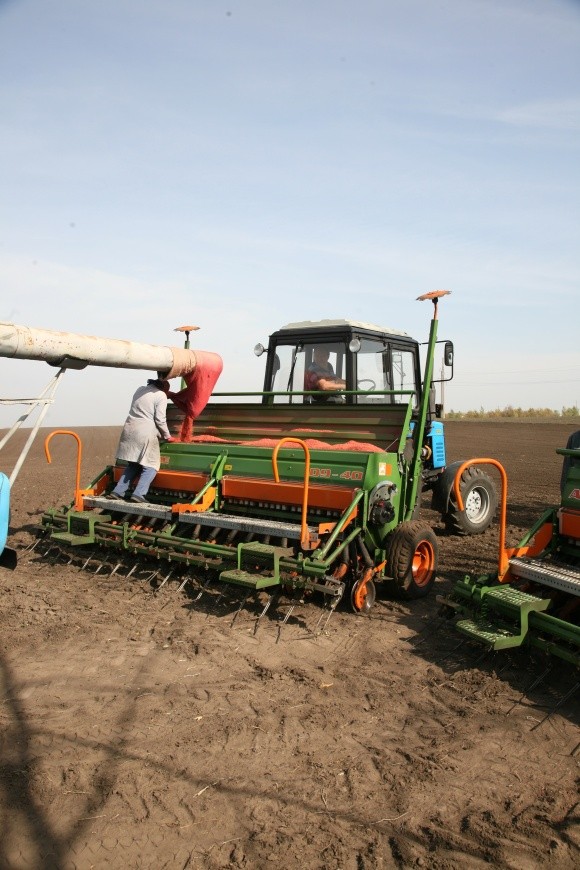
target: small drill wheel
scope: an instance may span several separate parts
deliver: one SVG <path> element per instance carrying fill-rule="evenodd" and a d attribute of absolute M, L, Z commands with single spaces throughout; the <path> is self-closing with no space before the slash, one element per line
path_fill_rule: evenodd
<path fill-rule="evenodd" d="M 370 579 L 365 582 L 363 578 L 355 582 L 352 586 L 350 596 L 351 606 L 354 612 L 365 614 L 369 612 L 375 603 L 376 597 L 376 588 L 374 582 Z"/>

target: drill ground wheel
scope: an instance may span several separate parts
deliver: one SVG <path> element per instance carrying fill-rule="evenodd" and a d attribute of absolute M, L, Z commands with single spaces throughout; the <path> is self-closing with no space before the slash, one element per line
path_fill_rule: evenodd
<path fill-rule="evenodd" d="M 497 509 L 498 500 L 493 480 L 475 465 L 467 468 L 461 476 L 460 489 L 464 507 L 463 512 L 458 509 L 453 490 L 450 495 L 448 510 L 443 518 L 447 530 L 453 534 L 468 535 L 481 534 L 487 529 L 493 520 Z"/>
<path fill-rule="evenodd" d="M 399 597 L 407 599 L 415 599 L 427 596 L 431 590 L 435 581 L 437 566 L 439 547 L 435 534 L 429 525 L 420 521 L 409 521 L 403 523 L 391 533 L 388 544 L 387 559 L 387 570 L 392 579 L 390 584 L 391 590 Z"/>
<path fill-rule="evenodd" d="M 369 612 L 375 603 L 376 597 L 376 588 L 374 582 L 370 579 L 365 582 L 363 578 L 353 584 L 350 594 L 350 601 L 352 610 L 356 613 L 365 614 Z"/>

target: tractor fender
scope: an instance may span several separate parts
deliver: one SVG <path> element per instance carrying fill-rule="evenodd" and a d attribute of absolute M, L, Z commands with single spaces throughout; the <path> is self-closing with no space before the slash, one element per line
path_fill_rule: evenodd
<path fill-rule="evenodd" d="M 432 490 L 432 508 L 443 514 L 447 512 L 454 481 L 458 468 L 463 464 L 464 460 L 460 460 L 452 463 L 443 470 Z"/>

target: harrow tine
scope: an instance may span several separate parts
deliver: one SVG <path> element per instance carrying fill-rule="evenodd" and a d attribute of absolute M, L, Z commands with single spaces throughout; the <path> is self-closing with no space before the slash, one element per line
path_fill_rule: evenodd
<path fill-rule="evenodd" d="M 53 543 L 48 548 L 44 554 L 43 558 L 48 558 L 49 555 L 55 550 L 58 552 L 60 549 L 58 545 Z"/>
<path fill-rule="evenodd" d="M 508 669 L 513 666 L 513 662 L 508 659 L 508 661 L 501 667 L 496 669 L 495 672 L 497 676 L 500 676 Z"/>
<path fill-rule="evenodd" d="M 46 543 L 42 551 L 42 558 L 48 557 L 53 550 L 59 547 L 49 539 Z"/>
<path fill-rule="evenodd" d="M 51 553 L 55 550 L 56 552 L 54 556 L 55 560 L 66 559 L 65 564 L 70 565 L 73 561 L 73 557 L 71 553 L 64 550 L 57 544 L 53 544 L 42 556 L 45 566 L 46 564 L 46 560 Z"/>
<path fill-rule="evenodd" d="M 123 561 L 120 561 L 114 566 L 109 575 L 110 577 L 116 574 L 116 573 L 123 564 Z"/>
<path fill-rule="evenodd" d="M 485 649 L 483 653 L 476 658 L 473 664 L 474 667 L 477 666 L 486 659 L 489 654 L 492 650 L 491 646 L 490 648 Z"/>
<path fill-rule="evenodd" d="M 40 535 L 36 537 L 36 539 L 23 550 L 23 554 L 31 553 L 35 550 L 39 543 L 46 543 L 47 537 L 45 533 L 44 535 Z"/>
<path fill-rule="evenodd" d="M 210 576 L 202 586 L 197 595 L 193 600 L 193 603 L 199 601 L 203 594 L 209 587 L 213 581 L 214 578 Z"/>
<path fill-rule="evenodd" d="M 314 629 L 314 635 L 317 636 L 324 633 L 328 624 L 340 601 L 342 597 L 342 593 L 341 595 L 334 596 L 332 602 L 329 607 L 324 609 L 321 614 Z M 328 610 L 328 614 L 321 628 L 319 628 L 325 613 L 326 609 Z"/>
<path fill-rule="evenodd" d="M 259 623 L 262 618 L 268 611 L 274 601 L 278 597 L 278 593 L 269 595 L 267 600 L 260 614 L 256 617 L 254 625 L 253 634 L 255 636 L 257 632 Z"/>
<path fill-rule="evenodd" d="M 410 641 L 414 648 L 416 648 L 420 646 L 428 640 L 434 635 L 438 633 L 440 629 L 440 625 L 437 623 L 436 627 L 428 626 L 422 629 L 416 636 L 416 638 L 412 638 Z"/>
<path fill-rule="evenodd" d="M 222 582 L 222 587 L 221 591 L 216 599 L 213 605 L 217 605 L 225 595 L 227 591 L 229 591 L 227 584 L 223 583 Z"/>
<path fill-rule="evenodd" d="M 239 614 L 243 610 L 244 606 L 252 594 L 252 590 L 242 599 L 240 604 L 234 615 L 230 624 L 232 628 Z"/>
<path fill-rule="evenodd" d="M 535 724 L 531 729 L 532 731 L 537 729 L 549 719 L 570 697 L 572 697 L 580 687 L 580 681 L 578 681 L 552 708 L 544 717 L 544 718 Z"/>
<path fill-rule="evenodd" d="M 143 581 L 145 583 L 149 583 L 154 579 L 155 579 L 162 569 L 159 567 L 146 577 Z"/>
<path fill-rule="evenodd" d="M 176 568 L 172 567 L 162 581 L 155 591 L 155 593 L 162 589 L 164 585 L 165 585 L 175 572 Z"/>
<path fill-rule="evenodd" d="M 282 628 L 288 621 L 290 617 L 296 606 L 296 603 L 293 603 L 288 610 L 282 621 L 278 623 L 277 628 L 277 634 L 276 643 L 278 643 L 280 639 Z"/>
<path fill-rule="evenodd" d="M 508 710 L 505 715 L 509 715 L 515 708 L 519 704 L 521 703 L 523 699 L 527 694 L 535 689 L 548 675 L 552 671 L 552 666 L 550 663 L 546 668 L 543 673 L 532 682 L 532 684 L 523 691 L 520 696 L 512 705 Z"/>
<path fill-rule="evenodd" d="M 445 654 L 438 662 L 438 664 L 448 659 L 454 653 L 460 649 L 464 646 L 466 642 L 465 640 L 461 640 L 458 644 Z"/>
<path fill-rule="evenodd" d="M 88 557 L 78 570 L 82 571 L 86 569 L 90 562 L 95 556 L 97 551 L 93 550 L 89 555 Z"/>
<path fill-rule="evenodd" d="M 187 583 L 191 581 L 191 577 L 187 574 L 184 579 L 180 584 L 177 591 L 180 592 L 184 589 L 187 584 Z"/>
<path fill-rule="evenodd" d="M 125 579 L 129 579 L 132 575 L 137 569 L 139 564 L 136 560 L 133 565 L 130 569 L 126 575 Z"/>
<path fill-rule="evenodd" d="M 312 632 L 314 636 L 317 636 L 319 632 L 319 627 L 326 614 L 326 608 L 320 608 L 320 614 Z M 328 621 L 328 616 L 327 619 Z"/>

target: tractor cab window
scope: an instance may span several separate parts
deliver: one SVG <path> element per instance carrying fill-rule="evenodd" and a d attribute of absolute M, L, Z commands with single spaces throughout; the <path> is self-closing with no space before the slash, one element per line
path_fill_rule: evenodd
<path fill-rule="evenodd" d="M 356 399 L 358 404 L 383 403 L 392 401 L 391 396 L 386 396 L 382 393 L 376 393 L 372 391 L 383 391 L 392 389 L 388 361 L 388 353 L 384 343 L 376 340 L 363 339 L 360 343 L 360 348 L 356 354 L 356 390 L 361 391 Z"/>
<path fill-rule="evenodd" d="M 287 395 L 294 393 L 301 393 L 305 391 L 315 389 L 313 373 L 316 369 L 315 349 L 320 348 L 329 353 L 323 355 L 328 357 L 324 366 L 338 378 L 346 379 L 345 364 L 345 347 L 342 343 L 332 342 L 307 342 L 295 344 L 281 345 L 276 346 L 276 354 L 270 389 L 274 392 L 284 394 L 275 396 L 273 400 L 276 403 L 302 403 L 312 401 L 312 397 L 300 395 Z M 316 356 L 320 359 L 320 350 Z"/>
<path fill-rule="evenodd" d="M 360 392 L 356 400 L 358 404 L 379 404 L 408 403 L 410 397 L 395 391 L 416 390 L 416 358 L 413 351 L 393 346 L 382 340 L 364 339 L 360 341 L 360 348 L 356 353 L 356 389 Z M 415 395 L 412 403 L 416 406 L 417 400 Z"/>
<path fill-rule="evenodd" d="M 393 347 L 391 353 L 392 389 L 396 391 L 415 391 L 413 398 L 413 407 L 417 407 L 418 403 L 416 367 L 416 356 L 414 351 Z M 393 396 L 393 401 L 407 404 L 411 397 L 402 392 L 397 395 Z"/>

